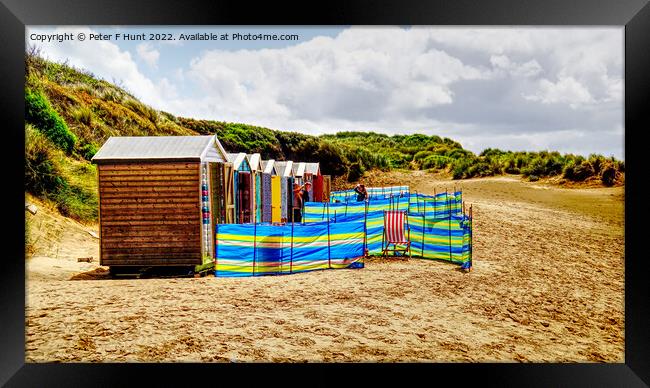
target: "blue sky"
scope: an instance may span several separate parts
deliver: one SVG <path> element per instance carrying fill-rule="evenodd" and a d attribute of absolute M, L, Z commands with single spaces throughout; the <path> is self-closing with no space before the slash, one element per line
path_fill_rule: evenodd
<path fill-rule="evenodd" d="M 40 46 L 43 56 L 85 69 L 104 79 L 117 82 L 145 103 L 179 116 L 245 123 L 318 135 L 346 130 L 369 130 L 391 134 L 416 132 L 450 137 L 477 153 L 488 147 L 516 150 L 556 150 L 587 155 L 594 152 L 623 158 L 623 29 L 619 27 L 602 28 L 448 27 L 386 27 L 171 26 L 167 27 L 135 26 L 78 26 L 72 27 L 36 26 L 27 28 L 26 44 Z M 119 39 L 96 41 L 37 42 L 31 39 L 32 34 L 51 34 L 60 32 L 110 34 L 171 33 L 175 37 L 197 33 L 230 34 L 298 34 L 299 41 L 126 41 Z"/>

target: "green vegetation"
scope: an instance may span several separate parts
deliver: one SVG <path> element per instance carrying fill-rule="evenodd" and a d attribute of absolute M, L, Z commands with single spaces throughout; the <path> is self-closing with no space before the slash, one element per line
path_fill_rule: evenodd
<path fill-rule="evenodd" d="M 79 161 L 66 157 L 63 151 L 57 148 L 55 144 L 42 133 L 30 125 L 26 125 L 25 176 L 25 189 L 35 195 L 55 203 L 62 214 L 82 221 L 91 221 L 96 219 L 98 214 L 98 206 L 95 167 L 89 163 Z"/>
<path fill-rule="evenodd" d="M 66 124 L 56 112 L 52 109 L 47 100 L 41 92 L 25 89 L 25 106 L 26 122 L 34 125 L 41 131 L 57 146 L 69 153 L 72 152 L 77 140 L 75 135 L 71 132 Z"/>
<path fill-rule="evenodd" d="M 488 149 L 476 155 L 451 139 L 420 134 L 391 136 L 372 132 L 341 132 L 329 135 L 315 136 L 292 132 L 286 132 L 245 124 L 177 117 L 169 113 L 156 110 L 140 102 L 123 87 L 97 78 L 93 74 L 62 63 L 54 63 L 41 58 L 38 52 L 32 49 L 26 53 L 25 109 L 26 117 L 26 191 L 54 202 L 62 213 L 78 219 L 91 221 L 97 218 L 97 185 L 95 168 L 89 161 L 110 136 L 151 136 L 216 134 L 227 152 L 260 153 L 264 159 L 320 162 L 322 173 L 355 181 L 371 170 L 417 169 L 446 173 L 457 179 L 507 174 L 520 174 L 531 181 L 556 176 L 571 181 L 596 180 L 607 186 L 621 183 L 624 170 L 624 162 L 598 155 L 585 157 L 555 152 L 517 152 Z"/>

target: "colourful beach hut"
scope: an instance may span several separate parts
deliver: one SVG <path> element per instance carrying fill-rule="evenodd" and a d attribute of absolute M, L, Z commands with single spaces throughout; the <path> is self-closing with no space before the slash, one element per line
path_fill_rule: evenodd
<path fill-rule="evenodd" d="M 305 167 L 306 167 L 304 162 L 294 162 L 292 165 L 292 170 L 295 182 L 301 185 L 304 183 L 304 177 Z"/>
<path fill-rule="evenodd" d="M 249 223 L 254 222 L 253 191 L 253 180 L 250 166 L 245 153 L 227 153 L 228 162 L 232 163 L 233 169 L 233 175 L 235 199 L 235 223 Z"/>
<path fill-rule="evenodd" d="M 192 266 L 204 264 L 214 258 L 215 224 L 229 222 L 235 214 L 232 210 L 233 188 L 231 174 L 232 166 L 228 161 L 227 155 L 216 136 L 140 136 L 136 137 L 110 137 L 93 157 L 91 162 L 97 165 L 99 198 L 100 265 L 109 266 L 113 273 L 129 267 L 172 266 Z"/>
<path fill-rule="evenodd" d="M 278 175 L 275 166 L 275 160 L 271 159 L 266 161 L 261 162 L 263 171 L 262 174 L 262 222 L 270 222 L 277 223 L 281 222 L 281 179 Z"/>
<path fill-rule="evenodd" d="M 323 175 L 323 194 L 322 201 L 324 202 L 328 202 L 330 201 L 331 191 L 331 175 Z"/>
<path fill-rule="evenodd" d="M 277 161 L 274 163 L 276 172 L 280 178 L 281 208 L 281 221 L 284 222 L 288 221 L 293 204 L 293 193 L 292 189 L 294 181 L 293 166 L 293 161 Z"/>
<path fill-rule="evenodd" d="M 246 156 L 250 166 L 252 175 L 252 191 L 253 207 L 254 211 L 253 216 L 254 217 L 253 222 L 262 222 L 262 209 L 263 205 L 262 200 L 262 178 L 263 168 L 261 162 L 261 156 L 258 152 L 253 154 L 247 154 Z"/>
<path fill-rule="evenodd" d="M 316 202 L 323 202 L 323 177 L 320 171 L 320 163 L 316 162 L 317 163 L 305 163 L 304 180 L 306 182 L 312 182 L 312 185 L 309 191 L 309 196 L 311 201 Z"/>

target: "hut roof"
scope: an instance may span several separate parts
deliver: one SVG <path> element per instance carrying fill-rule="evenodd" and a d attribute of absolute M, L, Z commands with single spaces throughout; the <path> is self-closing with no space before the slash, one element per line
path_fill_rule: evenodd
<path fill-rule="evenodd" d="M 246 159 L 246 154 L 242 152 L 243 153 L 227 153 L 227 161 L 233 163 L 233 167 L 235 170 L 239 169 L 241 165 Z"/>
<path fill-rule="evenodd" d="M 261 165 L 261 156 L 258 152 L 253 154 L 246 154 L 247 159 L 252 170 L 255 171 L 260 171 L 264 168 Z"/>
<path fill-rule="evenodd" d="M 207 157 L 211 160 L 225 162 L 226 154 L 216 136 L 138 136 L 110 137 L 93 157 L 91 162 L 100 164 L 121 161 L 149 161 L 153 160 L 186 161 L 200 161 Z"/>
<path fill-rule="evenodd" d="M 318 162 L 314 163 L 305 163 L 305 172 L 315 175 L 317 175 L 320 173 L 319 164 Z"/>
<path fill-rule="evenodd" d="M 292 166 L 293 172 L 293 174 L 297 177 L 303 177 L 305 170 L 305 163 L 303 162 L 299 162 L 297 163 L 293 163 L 293 168 Z"/>
<path fill-rule="evenodd" d="M 275 164 L 275 160 L 273 159 L 269 159 L 271 160 L 263 161 L 261 163 L 263 172 L 269 174 L 274 174 L 274 171 L 277 175 L 277 171 L 274 165 Z"/>
<path fill-rule="evenodd" d="M 291 177 L 292 175 L 292 171 L 293 162 L 291 161 L 276 161 L 274 164 L 278 175 L 280 176 L 287 177 Z"/>

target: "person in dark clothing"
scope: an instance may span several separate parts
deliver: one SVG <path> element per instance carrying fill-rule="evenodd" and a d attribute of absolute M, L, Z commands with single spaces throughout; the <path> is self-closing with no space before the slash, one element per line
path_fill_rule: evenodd
<path fill-rule="evenodd" d="M 301 193 L 303 202 L 303 206 L 305 202 L 310 202 L 309 190 L 310 190 L 312 184 L 310 183 L 312 182 L 307 182 L 303 185 Z"/>
<path fill-rule="evenodd" d="M 367 191 L 364 184 L 358 184 L 354 189 L 354 190 L 357 194 L 357 201 L 365 201 L 367 198 Z"/>
<path fill-rule="evenodd" d="M 293 195 L 292 218 L 292 222 L 301 222 L 303 201 L 302 198 L 302 188 L 298 183 L 294 183 L 293 188 Z"/>

